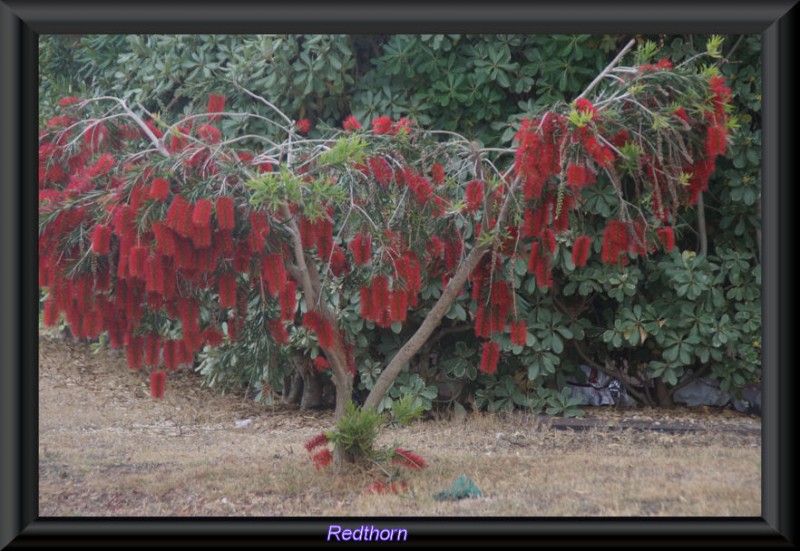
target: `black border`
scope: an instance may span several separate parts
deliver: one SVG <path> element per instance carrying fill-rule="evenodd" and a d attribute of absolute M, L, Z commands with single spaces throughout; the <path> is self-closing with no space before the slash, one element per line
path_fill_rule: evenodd
<path fill-rule="evenodd" d="M 793 400 L 795 364 L 791 360 L 792 296 L 793 292 L 791 264 L 794 169 L 791 162 L 797 121 L 791 52 L 797 27 L 796 0 L 777 0 L 746 4 L 679 0 L 597 2 L 569 0 L 545 3 L 503 1 L 474 4 L 408 1 L 389 4 L 356 0 L 345 3 L 299 0 L 283 4 L 236 0 L 222 3 L 139 0 L 135 2 L 0 0 L 0 357 L 0 547 L 76 548 L 143 547 L 156 544 L 186 548 L 283 547 L 322 546 L 331 522 L 356 527 L 363 523 L 408 528 L 409 543 L 455 547 L 676 547 L 680 545 L 741 548 L 794 547 Z M 762 517 L 738 519 L 414 519 L 169 519 L 43 519 L 38 517 L 38 422 L 36 318 L 36 223 L 37 35 L 48 33 L 138 33 L 370 32 L 443 32 L 762 33 L 764 50 L 763 79 L 763 291 L 764 362 L 763 399 Z"/>

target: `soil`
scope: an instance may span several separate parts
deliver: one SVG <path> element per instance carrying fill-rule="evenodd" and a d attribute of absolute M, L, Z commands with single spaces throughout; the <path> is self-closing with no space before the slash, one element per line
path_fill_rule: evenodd
<path fill-rule="evenodd" d="M 300 411 L 289 406 L 261 406 L 242 393 L 223 395 L 202 385 L 202 378 L 190 369 L 168 373 L 164 399 L 151 399 L 149 372 L 129 370 L 123 354 L 42 334 L 39 340 L 39 510 L 41 516 L 189 516 L 510 515 L 559 516 L 760 515 L 760 419 L 728 409 L 710 408 L 643 409 L 587 408 L 587 419 L 559 419 L 526 414 L 469 414 L 465 417 L 421 422 L 413 426 L 385 431 L 382 443 L 399 442 L 425 457 L 430 468 L 415 474 L 411 496 L 372 496 L 363 491 L 374 479 L 375 473 L 359 471 L 340 476 L 315 470 L 302 443 L 333 426 L 332 411 Z M 485 492 L 485 498 L 448 503 L 430 498 L 462 473 L 468 473 Z"/>

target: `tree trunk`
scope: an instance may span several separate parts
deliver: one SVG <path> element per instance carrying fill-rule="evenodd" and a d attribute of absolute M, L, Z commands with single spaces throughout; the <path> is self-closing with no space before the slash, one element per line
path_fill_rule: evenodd
<path fill-rule="evenodd" d="M 459 267 L 437 302 L 427 315 L 417 330 L 393 358 L 377 379 L 363 406 L 365 408 L 376 408 L 403 368 L 420 349 L 436 329 L 466 283 L 469 277 L 484 255 L 491 250 L 492 242 L 476 246 Z M 503 227 L 516 192 L 522 180 L 518 176 L 512 184 L 505 198 L 497 216 L 496 227 Z"/>
<path fill-rule="evenodd" d="M 312 369 L 306 367 L 303 372 L 303 388 L 302 399 L 300 405 L 301 410 L 313 409 L 318 408 L 324 405 L 323 396 L 323 382 L 321 376 Z"/>
<path fill-rule="evenodd" d="M 303 380 L 301 375 L 298 371 L 294 371 L 291 375 L 287 377 L 287 386 L 284 390 L 284 400 L 286 403 L 296 405 L 300 403 L 303 392 Z"/>

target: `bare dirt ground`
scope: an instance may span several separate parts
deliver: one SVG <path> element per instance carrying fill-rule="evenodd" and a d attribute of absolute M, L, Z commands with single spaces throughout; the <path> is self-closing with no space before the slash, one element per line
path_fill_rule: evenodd
<path fill-rule="evenodd" d="M 223 396 L 200 386 L 199 376 L 187 370 L 168 374 L 165 399 L 151 399 L 147 371 L 130 371 L 123 357 L 105 349 L 93 354 L 91 348 L 41 335 L 39 343 L 39 479 L 39 510 L 42 517 L 83 516 L 516 516 L 761 516 L 761 450 L 760 419 L 720 409 L 628 410 L 589 408 L 586 414 L 599 425 L 586 431 L 560 430 L 524 413 L 504 415 L 472 414 L 463 419 L 424 422 L 383 432 L 382 442 L 410 449 L 427 459 L 428 468 L 411 476 L 412 493 L 403 495 L 373 495 L 363 490 L 377 479 L 374 472 L 358 471 L 341 476 L 315 469 L 302 443 L 332 425 L 332 412 L 300 412 L 283 407 L 267 408 L 235 394 Z M 461 473 L 471 477 L 483 493 L 483 497 L 450 502 L 434 501 L 433 494 L 448 488 Z M 607 425 L 630 420 L 679 425 L 700 429 L 683 433 L 611 429 Z M 252 419 L 248 427 L 236 428 L 236 420 Z"/>

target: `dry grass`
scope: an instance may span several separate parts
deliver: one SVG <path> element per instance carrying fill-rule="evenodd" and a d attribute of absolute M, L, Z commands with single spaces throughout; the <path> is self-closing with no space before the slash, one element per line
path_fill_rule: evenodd
<path fill-rule="evenodd" d="M 681 412 L 712 428 L 707 431 L 678 435 L 628 431 L 560 431 L 541 426 L 532 416 L 475 414 L 464 420 L 427 422 L 384 432 L 383 443 L 398 442 L 425 457 L 430 467 L 414 475 L 412 495 L 371 495 L 362 490 L 375 480 L 374 473 L 356 472 L 340 477 L 314 469 L 301 444 L 332 424 L 331 412 L 310 413 L 260 407 L 240 396 L 221 396 L 199 387 L 197 375 L 184 371 L 168 375 L 167 398 L 156 402 L 149 397 L 149 378 L 146 372 L 129 372 L 123 358 L 105 350 L 93 355 L 88 348 L 42 337 L 40 341 L 40 510 L 41 516 L 464 516 L 760 516 L 761 438 L 716 430 L 732 422 L 758 425 L 758 420 L 728 412 Z M 435 501 L 431 494 L 446 489 L 461 473 L 473 478 L 485 497 L 452 502 Z M 247 428 L 235 429 L 236 419 L 254 419 Z M 626 416 L 659 416 L 660 412 L 626 412 Z"/>

